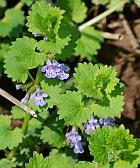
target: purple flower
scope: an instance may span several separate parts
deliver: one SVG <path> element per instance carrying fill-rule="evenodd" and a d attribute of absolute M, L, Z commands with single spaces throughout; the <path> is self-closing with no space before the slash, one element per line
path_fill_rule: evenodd
<path fill-rule="evenodd" d="M 74 153 L 76 154 L 80 153 L 84 153 L 84 149 L 81 142 L 77 142 L 74 147 Z"/>
<path fill-rule="evenodd" d="M 29 94 L 24 95 L 26 96 L 21 100 L 21 103 L 26 104 L 27 104 L 27 103 L 29 99 Z"/>
<path fill-rule="evenodd" d="M 67 133 L 65 134 L 67 135 L 65 135 L 67 139 L 71 144 L 71 146 L 69 147 L 74 148 L 74 153 L 78 154 L 79 153 L 83 153 L 84 151 L 83 146 L 82 148 L 82 143 L 79 141 L 81 141 L 81 137 L 76 130 L 76 128 L 72 128 L 72 131 L 71 131 Z"/>
<path fill-rule="evenodd" d="M 44 41 L 48 41 L 48 37 L 44 36 L 43 39 Z"/>
<path fill-rule="evenodd" d="M 49 78 L 56 78 L 56 77 L 60 79 L 60 80 L 64 80 L 68 78 L 69 76 L 70 75 L 64 72 L 67 71 L 65 72 L 69 71 L 69 67 L 63 64 L 61 64 L 54 60 L 50 61 L 52 60 L 48 60 L 46 63 L 46 65 L 42 67 L 42 72 L 44 72 L 46 77 Z"/>
<path fill-rule="evenodd" d="M 94 119 L 93 115 L 90 120 L 89 120 L 84 124 L 85 132 L 88 136 L 89 135 L 91 130 L 94 130 L 100 127 L 100 126 L 97 119 Z"/>
<path fill-rule="evenodd" d="M 114 126 L 115 124 L 115 119 L 114 119 L 110 117 L 109 117 L 106 119 L 102 116 L 99 120 L 100 125 L 104 125 L 106 127 L 110 126 Z"/>
<path fill-rule="evenodd" d="M 43 106 L 46 104 L 46 103 L 44 99 L 44 97 L 45 99 L 48 95 L 40 90 L 40 88 L 38 88 L 30 97 L 30 98 L 35 100 L 34 101 L 35 106 L 40 106 L 38 105 Z"/>
<path fill-rule="evenodd" d="M 22 85 L 23 84 L 17 84 L 16 86 L 16 90 L 17 90 L 21 89 Z"/>
<path fill-rule="evenodd" d="M 36 37 L 40 36 L 39 32 L 35 32 L 34 35 L 34 37 Z"/>

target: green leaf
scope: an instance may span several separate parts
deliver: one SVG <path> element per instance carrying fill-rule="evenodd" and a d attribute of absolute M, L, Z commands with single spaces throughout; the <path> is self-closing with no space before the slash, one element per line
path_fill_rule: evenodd
<path fill-rule="evenodd" d="M 46 93 L 48 94 L 48 98 L 46 100 L 49 108 L 53 108 L 54 105 L 56 105 L 56 103 L 60 96 L 61 91 L 62 92 L 61 88 L 61 84 L 55 85 L 56 86 L 51 85 L 50 86 L 47 82 L 43 81 L 41 83 L 42 90 Z"/>
<path fill-rule="evenodd" d="M 1 115 L 0 118 L 0 149 L 3 150 L 7 148 L 11 149 L 9 150 L 13 149 L 13 148 L 18 146 L 22 141 L 23 133 L 22 135 L 21 129 L 17 128 L 16 128 L 13 130 L 11 130 L 10 125 L 10 117 L 8 116 Z"/>
<path fill-rule="evenodd" d="M 109 3 L 110 0 L 92 0 L 92 4 L 93 3 L 97 5 L 107 5 L 105 4 Z"/>
<path fill-rule="evenodd" d="M 16 106 L 12 106 L 12 111 L 11 109 L 12 117 L 15 119 L 23 119 L 24 118 L 26 114 L 25 111 L 24 111 L 18 107 Z"/>
<path fill-rule="evenodd" d="M 95 54 L 96 56 L 97 54 L 97 49 L 98 51 L 101 47 L 100 43 L 103 42 L 103 38 L 99 32 L 92 27 L 88 27 L 88 28 L 84 30 L 81 34 L 81 36 L 78 40 L 77 43 L 77 47 L 75 49 L 75 55 L 78 56 L 80 55 L 82 58 L 85 58 L 89 60 L 90 62 Z"/>
<path fill-rule="evenodd" d="M 28 24 L 27 22 L 27 26 L 30 28 L 28 30 L 33 33 L 38 32 L 43 35 L 48 37 L 50 40 L 51 38 L 53 39 L 54 37 L 58 32 L 60 25 L 62 17 L 63 19 L 62 15 L 64 12 L 65 11 L 58 9 L 60 8 L 54 7 L 50 7 L 52 6 L 48 3 L 44 1 L 40 1 L 42 2 L 37 2 L 32 6 L 32 10 L 30 11 L 29 12 L 29 16 L 27 16 Z"/>
<path fill-rule="evenodd" d="M 25 83 L 28 78 L 28 69 L 27 69 L 20 63 L 16 60 L 16 58 L 11 55 L 6 55 L 5 57 L 5 61 L 3 62 L 5 62 L 4 66 L 5 70 L 5 74 L 7 74 L 7 75 L 10 79 L 11 77 L 13 82 L 17 81 L 18 83 L 23 82 L 21 83 Z"/>
<path fill-rule="evenodd" d="M 42 139 L 44 143 L 48 142 L 48 144 L 53 146 L 58 147 L 56 148 L 63 147 L 65 144 L 65 138 L 63 134 L 64 123 L 63 120 L 59 120 L 58 115 L 57 117 L 55 113 L 53 114 L 48 118 L 47 117 L 46 125 L 41 132 L 41 136 L 40 138 Z"/>
<path fill-rule="evenodd" d="M 63 48 L 61 52 L 63 53 L 59 54 L 56 54 L 55 57 L 57 59 L 65 60 L 73 56 L 73 53 L 74 55 L 76 44 L 77 46 L 76 41 L 77 41 L 79 37 L 79 33 L 77 27 L 68 23 L 66 23 L 62 22 L 62 23 L 59 30 L 59 35 L 62 39 L 68 37 L 66 36 L 71 36 L 71 38 L 69 42 L 68 40 L 68 45 Z"/>
<path fill-rule="evenodd" d="M 13 42 L 11 47 L 10 48 L 9 55 L 10 55 L 16 58 L 17 61 L 22 64 L 25 68 L 30 69 L 32 69 L 38 67 L 38 65 L 42 65 L 44 64 L 45 56 L 41 53 L 36 52 L 35 50 L 37 47 L 37 41 L 31 38 L 29 38 L 25 36 L 22 38 L 17 38 L 15 42 Z"/>
<path fill-rule="evenodd" d="M 10 8 L 12 9 L 7 9 L 5 13 L 5 17 L 1 20 L 0 21 L 0 36 L 3 37 L 10 36 L 10 33 L 12 33 L 13 29 L 18 27 L 19 26 L 24 24 L 24 20 L 25 20 L 23 11 L 20 10 L 20 9 Z"/>
<path fill-rule="evenodd" d="M 72 160 L 63 155 L 50 156 L 50 157 L 43 158 L 42 154 L 39 155 L 36 151 L 35 153 L 34 151 L 33 158 L 30 159 L 28 164 L 25 164 L 25 167 L 28 168 L 60 168 L 58 167 L 63 168 L 61 167 L 66 168 L 73 168 L 73 162 L 71 161 Z"/>
<path fill-rule="evenodd" d="M 97 166 L 92 164 L 91 162 L 82 161 L 78 162 L 77 164 L 75 164 L 74 168 L 96 168 Z"/>
<path fill-rule="evenodd" d="M 16 168 L 16 163 L 13 162 L 5 158 L 3 159 L 1 159 L 0 162 L 0 167 L 3 168 Z"/>
<path fill-rule="evenodd" d="M 121 4 L 120 5 L 117 10 L 118 12 L 123 11 L 125 5 L 126 4 L 122 2 L 129 2 L 125 0 L 118 0 L 117 3 L 117 4 Z M 110 9 L 111 9 L 116 6 L 116 0 L 110 0 L 110 3 L 106 6 Z"/>
<path fill-rule="evenodd" d="M 42 129 L 43 124 L 48 116 L 49 114 L 49 112 L 45 110 L 43 110 L 43 111 L 37 114 L 37 118 L 31 118 L 28 125 L 28 130 L 27 134 L 30 135 L 31 135 L 35 136 L 38 130 Z M 40 131 L 39 132 L 40 134 Z"/>
<path fill-rule="evenodd" d="M 47 54 L 52 53 L 50 54 L 54 54 L 58 53 L 56 54 L 61 54 L 61 50 L 66 46 L 67 46 L 69 41 L 70 41 L 70 37 L 68 35 L 67 37 L 62 39 L 57 36 L 56 35 L 56 39 L 55 40 L 47 41 L 42 40 L 38 42 L 38 49 L 42 52 L 46 53 Z"/>
<path fill-rule="evenodd" d="M 87 8 L 84 2 L 80 0 L 75 0 L 77 1 L 73 0 L 68 0 L 62 1 L 64 0 L 59 0 L 58 3 L 59 6 L 66 11 L 66 15 L 75 22 L 78 23 L 79 23 L 83 22 L 86 17 Z"/>
<path fill-rule="evenodd" d="M 7 3 L 6 0 L 1 0 L 0 3 L 0 7 L 6 7 Z"/>
<path fill-rule="evenodd" d="M 31 158 L 29 159 L 29 163 L 24 165 L 26 166 L 24 167 L 29 168 L 47 168 L 48 167 L 47 164 L 47 160 L 43 158 L 45 157 L 42 156 L 42 154 L 39 154 L 36 152 L 33 153 L 33 158 Z"/>
<path fill-rule="evenodd" d="M 129 162 L 127 161 L 122 160 L 118 160 L 117 163 L 116 161 L 113 167 L 114 168 L 132 168 Z"/>
<path fill-rule="evenodd" d="M 91 111 L 87 108 L 85 107 L 83 102 L 82 101 L 82 95 L 80 93 L 76 92 L 67 91 L 66 94 L 62 94 L 57 102 L 57 103 L 59 110 L 58 112 L 60 116 L 60 119 L 64 119 L 66 123 L 71 124 L 69 125 L 80 126 L 83 125 L 81 124 L 87 121 L 88 118 L 89 120 L 91 113 Z"/>
<path fill-rule="evenodd" d="M 127 153 L 132 153 L 135 147 L 135 139 L 133 139 L 133 135 L 129 134 L 129 130 L 125 130 L 124 126 L 122 124 L 119 128 L 111 127 L 106 128 L 106 127 L 99 128 L 95 131 L 92 132 L 91 137 L 88 138 L 89 144 L 89 148 L 91 153 L 94 157 L 95 161 L 96 161 L 101 164 L 104 164 L 108 162 L 109 161 L 116 161 L 116 159 L 120 158 L 126 159 L 125 157 Z"/>
<path fill-rule="evenodd" d="M 33 0 L 22 0 L 22 2 L 23 2 L 29 6 L 35 1 Z"/>
<path fill-rule="evenodd" d="M 140 6 L 140 0 L 134 0 L 134 1 L 139 8 Z"/>
<path fill-rule="evenodd" d="M 82 64 L 79 64 L 77 69 L 76 67 L 75 69 L 76 73 L 74 75 L 75 81 L 75 85 L 78 90 L 84 95 L 91 96 L 99 98 L 104 96 L 104 93 L 111 93 L 111 92 L 117 84 L 119 81 L 119 80 L 116 76 L 116 72 L 115 68 L 114 68 L 110 66 L 109 67 L 105 65 L 106 66 L 100 66 L 100 68 L 97 64 L 93 66 L 90 62 L 89 64 L 86 63 Z"/>

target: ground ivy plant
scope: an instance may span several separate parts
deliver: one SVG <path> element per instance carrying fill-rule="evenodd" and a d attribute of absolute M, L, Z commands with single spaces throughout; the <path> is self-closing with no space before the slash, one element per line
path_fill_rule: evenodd
<path fill-rule="evenodd" d="M 27 114 L 17 106 L 12 106 L 11 115 L 0 115 L 0 150 L 3 150 L 5 156 L 0 161 L 0 167 L 13 168 L 17 167 L 34 168 L 92 168 L 137 168 L 140 158 L 140 143 L 139 139 L 134 138 L 123 125 L 117 125 L 117 118 L 120 118 L 124 103 L 123 88 L 124 86 L 117 77 L 117 73 L 115 67 L 93 63 L 94 57 L 100 48 L 103 41 L 103 37 L 98 30 L 92 26 L 88 26 L 84 31 L 79 31 L 78 26 L 86 19 L 87 9 L 85 2 L 81 0 L 69 0 L 53 2 L 51 1 L 43 1 L 23 0 L 14 7 L 6 10 L 4 18 L 0 22 L 0 35 L 3 37 L 10 37 L 18 26 L 22 26 L 25 22 L 28 29 L 28 33 L 24 33 L 22 37 L 18 38 L 10 44 L 1 44 L 0 56 L 6 51 L 8 51 L 4 58 L 4 72 L 15 84 L 17 90 L 23 90 L 25 95 L 21 101 L 23 105 L 25 104 L 31 108 L 36 112 L 37 117 L 33 117 L 29 114 Z M 26 19 L 21 8 L 25 4 L 31 6 Z M 92 3 L 110 4 L 109 2 L 113 5 L 113 1 L 100 1 L 99 0 Z M 13 121 L 20 121 L 19 127 L 11 127 Z M 6 0 L 0 2 L 1 7 L 6 7 Z M 75 57 L 75 62 L 72 61 Z"/>

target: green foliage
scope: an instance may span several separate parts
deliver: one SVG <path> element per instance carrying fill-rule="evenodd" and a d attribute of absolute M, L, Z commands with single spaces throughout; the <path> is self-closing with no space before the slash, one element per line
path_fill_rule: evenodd
<path fill-rule="evenodd" d="M 15 168 L 16 167 L 16 163 L 13 162 L 5 158 L 3 159 L 1 159 L 0 162 L 0 167 L 3 168 Z"/>
<path fill-rule="evenodd" d="M 42 80 L 41 85 L 42 89 L 44 92 L 48 94 L 47 103 L 48 107 L 51 108 L 55 105 L 56 105 L 56 103 L 59 98 L 61 92 L 62 92 L 61 88 L 61 84 L 56 85 L 58 84 L 54 85 L 56 86 L 52 85 L 49 85 L 47 82 L 43 81 Z"/>
<path fill-rule="evenodd" d="M 134 1 L 139 8 L 140 6 L 140 0 L 134 0 Z"/>
<path fill-rule="evenodd" d="M 23 11 L 19 10 L 21 9 L 10 8 L 12 9 L 7 9 L 5 13 L 5 17 L 1 20 L 0 21 L 0 35 L 1 37 L 5 37 L 10 36 L 11 32 L 12 34 L 13 29 L 18 28 L 16 27 L 20 26 L 24 24 L 24 15 Z"/>
<path fill-rule="evenodd" d="M 36 0 L 22 0 L 22 2 L 23 2 L 29 6 Z"/>
<path fill-rule="evenodd" d="M 0 3 L 0 7 L 5 7 L 7 5 L 6 0 L 1 0 Z"/>
<path fill-rule="evenodd" d="M 87 121 L 88 118 L 89 120 L 91 113 L 91 111 L 86 107 L 85 107 L 83 102 L 82 101 L 82 95 L 80 93 L 72 91 L 67 91 L 66 94 L 62 94 L 58 100 L 57 103 L 59 110 L 58 112 L 60 116 L 60 119 L 64 119 L 66 123 L 71 124 L 69 125 L 80 126 L 83 125 L 81 124 Z"/>
<path fill-rule="evenodd" d="M 100 43 L 103 42 L 103 38 L 99 32 L 92 27 L 90 27 L 86 28 L 81 34 L 81 37 L 78 39 L 76 48 L 75 49 L 75 55 L 78 56 L 80 55 L 82 58 L 85 58 L 89 60 L 90 62 L 95 54 L 96 56 L 97 54 L 97 52 L 101 47 Z"/>
<path fill-rule="evenodd" d="M 40 155 L 36 152 L 34 152 L 33 156 L 34 157 L 30 159 L 28 164 L 25 165 L 26 168 L 56 168 L 60 167 L 67 168 L 73 168 L 73 162 L 71 161 L 72 160 L 63 155 L 56 155 L 44 158 L 43 157 L 40 153 Z"/>
<path fill-rule="evenodd" d="M 13 118 L 16 119 L 20 119 L 24 118 L 26 114 L 25 111 L 24 111 L 18 107 L 17 106 L 13 106 L 11 111 L 12 115 Z"/>
<path fill-rule="evenodd" d="M 93 0 L 91 1 L 97 5 L 107 5 L 105 4 L 109 3 L 110 0 Z"/>
<path fill-rule="evenodd" d="M 22 129 L 16 128 L 13 130 L 11 130 L 10 125 L 10 117 L 8 116 L 1 115 L 0 118 L 0 149 L 2 150 L 7 148 L 12 149 L 15 147 L 17 147 L 19 144 L 20 143 L 22 142 L 22 135 L 23 137 L 21 130 Z"/>
<path fill-rule="evenodd" d="M 62 39 L 57 36 L 56 37 L 54 41 L 44 41 L 42 40 L 38 42 L 38 48 L 40 51 L 45 53 L 47 54 L 49 53 L 54 54 L 58 53 L 56 54 L 61 54 L 61 50 L 66 46 L 67 46 L 69 41 L 70 41 L 70 38 L 68 37 Z"/>
<path fill-rule="evenodd" d="M 11 43 L 13 44 L 10 48 L 10 50 L 8 56 L 5 57 L 5 63 L 4 68 L 5 66 L 5 73 L 9 76 L 7 77 L 11 77 L 13 81 L 15 81 L 25 83 L 28 77 L 28 70 L 31 69 L 35 68 L 39 65 L 43 65 L 44 64 L 45 56 L 44 54 L 36 52 L 35 50 L 37 46 L 37 41 L 31 38 L 25 37 L 21 38 L 18 38 L 15 42 Z"/>
<path fill-rule="evenodd" d="M 48 37 L 49 39 L 53 39 L 54 37 L 58 32 L 60 25 L 62 17 L 62 15 L 64 12 L 65 11 L 58 9 L 60 8 L 54 7 L 54 8 L 48 3 L 44 1 L 40 1 L 42 2 L 37 2 L 32 6 L 32 10 L 30 11 L 29 12 L 29 16 L 27 18 L 28 22 L 27 25 L 29 28 L 28 30 L 33 33 L 38 32 L 43 35 Z"/>
<path fill-rule="evenodd" d="M 96 168 L 97 166 L 98 165 L 93 165 L 92 163 L 84 161 L 80 161 L 79 163 L 75 164 L 74 168 Z"/>
<path fill-rule="evenodd" d="M 77 1 L 73 0 L 68 0 L 62 1 L 64 0 L 59 0 L 58 3 L 59 6 L 66 11 L 66 14 L 69 18 L 70 19 L 75 22 L 78 23 L 83 22 L 86 17 L 87 8 L 85 4 L 85 3 L 80 0 L 75 0 Z"/>
<path fill-rule="evenodd" d="M 124 126 L 122 125 L 118 128 L 111 127 L 105 128 L 107 127 L 98 128 L 96 131 L 92 132 L 91 137 L 88 138 L 89 142 L 89 148 L 91 153 L 94 157 L 96 162 L 103 164 L 107 163 L 109 161 L 111 162 L 116 161 L 120 159 L 124 160 L 126 159 L 127 161 L 127 154 L 131 154 L 134 151 L 135 147 L 135 139 L 133 139 L 133 135 L 131 135 L 129 134 L 129 130 L 125 130 Z"/>
<path fill-rule="evenodd" d="M 89 64 L 86 63 L 82 64 L 79 64 L 77 69 L 75 69 L 76 73 L 74 74 L 75 84 L 75 85 L 79 92 L 86 96 L 88 99 L 88 97 L 93 99 L 94 100 L 91 104 L 90 108 L 94 114 L 100 117 L 102 116 L 106 117 L 110 116 L 112 117 L 116 116 L 119 117 L 122 110 L 123 104 L 123 98 L 122 94 L 123 88 L 119 83 L 119 79 L 116 76 L 116 71 L 113 67 L 109 66 L 98 66 L 97 64 L 93 66 L 90 62 Z"/>
<path fill-rule="evenodd" d="M 55 113 L 53 114 L 49 117 L 47 118 L 46 123 L 42 131 L 41 132 L 41 136 L 40 138 L 42 139 L 44 143 L 48 142 L 48 144 L 59 148 L 59 147 L 63 147 L 65 144 L 64 140 L 65 140 L 63 133 L 64 124 L 63 120 L 59 120 L 58 115 L 57 117 Z"/>
<path fill-rule="evenodd" d="M 124 168 L 122 167 L 126 168 L 124 167 L 131 168 L 132 168 L 129 162 L 127 161 L 120 160 L 118 161 L 114 164 L 113 168 Z"/>

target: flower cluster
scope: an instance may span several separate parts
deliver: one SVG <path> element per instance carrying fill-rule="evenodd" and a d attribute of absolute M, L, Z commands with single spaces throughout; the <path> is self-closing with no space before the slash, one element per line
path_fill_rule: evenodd
<path fill-rule="evenodd" d="M 95 119 L 93 115 L 90 120 L 89 120 L 84 124 L 85 132 L 88 136 L 89 135 L 91 131 L 91 130 L 95 130 L 101 126 L 102 125 L 104 125 L 106 127 L 110 126 L 114 126 L 115 124 L 115 119 L 114 119 L 110 117 L 109 117 L 106 119 L 102 116 L 99 120 Z"/>
<path fill-rule="evenodd" d="M 100 127 L 99 123 L 97 119 L 94 119 L 93 115 L 90 120 L 89 120 L 84 124 L 85 132 L 88 136 L 89 135 L 91 130 L 94 130 Z"/>
<path fill-rule="evenodd" d="M 72 131 L 71 131 L 67 133 L 65 134 L 67 135 L 65 135 L 67 139 L 71 144 L 71 146 L 69 147 L 74 148 L 74 153 L 78 154 L 79 153 L 84 153 L 84 150 L 81 142 L 79 141 L 81 141 L 81 137 L 76 130 L 76 128 L 72 128 Z"/>
<path fill-rule="evenodd" d="M 104 125 L 106 127 L 110 126 L 114 126 L 115 124 L 115 119 L 114 119 L 110 117 L 109 117 L 106 119 L 102 116 L 99 120 L 100 125 Z"/>
<path fill-rule="evenodd" d="M 63 64 L 61 64 L 54 60 L 50 61 L 52 60 L 48 60 L 46 63 L 46 65 L 42 67 L 42 72 L 45 72 L 45 76 L 48 78 L 56 78 L 56 77 L 60 79 L 60 80 L 64 80 L 68 78 L 69 76 L 69 74 L 65 73 L 65 72 L 69 71 L 69 67 Z"/>
<path fill-rule="evenodd" d="M 46 101 L 43 99 L 49 96 L 48 95 L 40 90 L 40 88 L 39 88 L 29 97 L 32 99 L 34 99 L 34 105 L 36 106 L 40 106 L 38 105 L 43 106 L 46 104 Z"/>

